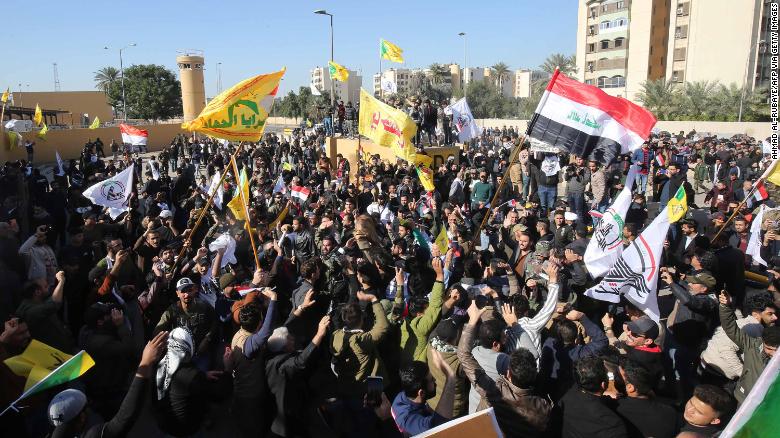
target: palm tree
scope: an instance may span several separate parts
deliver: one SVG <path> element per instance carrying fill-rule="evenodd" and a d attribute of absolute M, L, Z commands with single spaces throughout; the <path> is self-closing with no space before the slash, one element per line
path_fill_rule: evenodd
<path fill-rule="evenodd" d="M 109 95 L 111 87 L 115 82 L 119 80 L 120 74 L 119 70 L 111 66 L 107 66 L 97 71 L 94 75 L 94 79 L 96 83 L 96 88 L 102 91 Z"/>
<path fill-rule="evenodd" d="M 646 81 L 641 84 L 641 89 L 637 96 L 637 100 L 660 120 L 670 120 L 679 114 L 679 109 L 678 104 L 679 100 L 679 93 L 673 82 L 667 81 L 664 78 L 652 81 Z"/>
<path fill-rule="evenodd" d="M 686 82 L 682 90 L 680 102 L 684 115 L 688 116 L 690 120 L 709 120 L 712 112 L 711 104 L 713 95 L 719 87 L 717 81 L 712 82 L 708 81 L 698 81 L 696 82 Z"/>
<path fill-rule="evenodd" d="M 557 67 L 563 74 L 570 76 L 577 73 L 576 59 L 576 55 L 567 56 L 559 53 L 551 54 L 540 67 L 541 70 L 550 75 L 552 75 Z"/>
<path fill-rule="evenodd" d="M 430 80 L 432 84 L 438 84 L 443 83 L 445 79 L 449 74 L 449 69 L 445 66 L 438 63 L 434 63 L 429 66 L 430 74 Z"/>
<path fill-rule="evenodd" d="M 499 62 L 491 67 L 492 71 L 496 76 L 496 84 L 500 92 L 503 88 L 504 79 L 506 75 L 510 72 L 509 66 L 502 62 Z"/>

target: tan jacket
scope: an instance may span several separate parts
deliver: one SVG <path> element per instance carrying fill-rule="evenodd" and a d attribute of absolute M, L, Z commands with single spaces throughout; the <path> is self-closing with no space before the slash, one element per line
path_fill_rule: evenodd
<path fill-rule="evenodd" d="M 607 196 L 606 185 L 606 177 L 603 168 L 597 171 L 591 175 L 590 184 L 591 191 L 593 195 L 593 202 L 598 203 L 602 201 Z"/>

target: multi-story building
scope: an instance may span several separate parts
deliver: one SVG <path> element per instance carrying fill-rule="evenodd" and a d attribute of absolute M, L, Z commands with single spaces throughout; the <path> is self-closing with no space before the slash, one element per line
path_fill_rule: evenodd
<path fill-rule="evenodd" d="M 768 0 L 579 0 L 577 50 L 576 54 L 579 80 L 597 86 L 612 95 L 622 96 L 635 101 L 643 82 L 662 78 L 677 83 L 700 81 L 717 81 L 723 84 L 734 84 L 752 89 L 765 84 L 769 74 L 769 63 L 764 42 L 768 34 Z"/>
<path fill-rule="evenodd" d="M 349 76 L 347 82 L 333 81 L 335 101 L 351 102 L 356 105 L 360 99 L 360 89 L 362 85 L 362 77 L 357 71 L 349 70 Z M 311 75 L 310 84 L 322 92 L 330 92 L 331 80 L 328 67 L 316 67 L 310 71 Z"/>

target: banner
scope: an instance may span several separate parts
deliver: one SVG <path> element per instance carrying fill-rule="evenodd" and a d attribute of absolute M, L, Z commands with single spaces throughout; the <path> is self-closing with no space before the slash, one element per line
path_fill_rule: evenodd
<path fill-rule="evenodd" d="M 600 277 L 610 270 L 620 256 L 623 250 L 623 232 L 624 220 L 632 201 L 632 186 L 638 169 L 638 165 L 631 165 L 624 187 L 607 210 L 601 215 L 601 219 L 593 231 L 593 235 L 588 244 L 583 258 L 587 270 L 593 278 Z"/>
<path fill-rule="evenodd" d="M 346 68 L 339 64 L 330 60 L 328 64 L 329 66 L 329 70 L 330 78 L 337 80 L 341 82 L 347 82 L 349 76 L 349 72 Z"/>
<path fill-rule="evenodd" d="M 361 88 L 359 119 L 359 133 L 369 138 L 379 145 L 391 148 L 396 156 L 412 163 L 414 162 L 416 153 L 411 141 L 417 131 L 417 127 L 413 120 L 403 111 L 392 107 L 380 101 Z"/>
<path fill-rule="evenodd" d="M 584 295 L 600 300 L 615 303 L 621 302 L 619 297 L 623 296 L 657 323 L 660 317 L 657 299 L 657 283 L 661 264 L 660 260 L 664 242 L 670 225 L 667 206 L 653 221 L 624 251 L 613 267 L 607 273 L 599 284 L 587 290 Z"/>
<path fill-rule="evenodd" d="M 465 97 L 464 97 L 448 107 L 448 110 L 452 113 L 453 121 L 452 121 L 458 133 L 459 142 L 466 142 L 473 138 L 479 137 L 483 131 L 475 122 Z"/>
<path fill-rule="evenodd" d="M 397 93 L 397 84 L 396 82 L 386 78 L 382 77 L 380 81 L 380 85 L 382 90 L 385 94 L 393 94 Z"/>
<path fill-rule="evenodd" d="M 108 208 L 109 214 L 113 220 L 121 214 L 129 209 L 129 204 L 128 200 L 133 188 L 133 172 L 134 164 L 131 164 L 128 168 L 111 178 L 100 182 L 90 187 L 83 192 L 84 196 L 95 204 Z"/>
<path fill-rule="evenodd" d="M 315 96 L 321 96 L 321 92 L 320 91 L 314 84 L 310 84 L 310 90 L 312 95 Z"/>
<path fill-rule="evenodd" d="M 393 62 L 402 63 L 404 62 L 403 55 L 403 50 L 396 45 L 390 42 L 380 38 L 380 57 L 383 59 L 389 60 Z"/>
<path fill-rule="evenodd" d="M 276 94 L 278 90 L 279 83 L 285 72 L 284 68 L 277 72 L 260 75 L 247 79 L 224 91 L 210 101 L 197 118 L 191 121 L 181 124 L 183 129 L 202 133 L 217 138 L 234 141 L 259 141 L 263 134 L 266 122 Z"/>

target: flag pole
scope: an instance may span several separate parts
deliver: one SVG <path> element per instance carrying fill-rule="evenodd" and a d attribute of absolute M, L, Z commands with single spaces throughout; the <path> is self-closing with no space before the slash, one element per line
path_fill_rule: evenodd
<path fill-rule="evenodd" d="M 226 166 L 221 176 L 220 181 L 213 193 L 210 194 L 207 200 L 206 205 L 202 208 L 194 225 L 186 239 L 186 240 L 190 241 L 196 230 L 197 230 L 210 207 L 216 194 L 217 194 L 219 186 L 223 184 L 230 167 Z M 177 260 L 182 257 L 187 247 L 182 247 L 177 257 Z M 232 160 L 241 149 L 243 145 L 243 141 L 236 150 L 231 157 Z"/>
<path fill-rule="evenodd" d="M 750 191 L 735 209 L 728 219 L 724 224 L 713 237 L 712 240 L 715 240 L 732 221 L 734 219 L 748 199 L 750 199 L 756 190 L 759 184 L 763 182 L 772 172 L 777 165 L 780 160 L 775 159 L 772 163 L 765 171 L 759 179 L 755 183 Z"/>
<path fill-rule="evenodd" d="M 259 260 L 252 230 L 250 222 L 250 217 L 248 209 L 248 204 L 244 194 L 244 191 L 239 180 L 239 185 L 238 189 L 244 211 L 245 217 L 245 225 L 250 238 L 250 241 L 252 248 L 256 265 L 256 269 L 260 268 Z M 231 159 L 231 161 L 235 174 L 238 175 L 238 170 L 236 161 L 234 155 Z M 246 181 L 247 186 L 250 181 Z"/>

